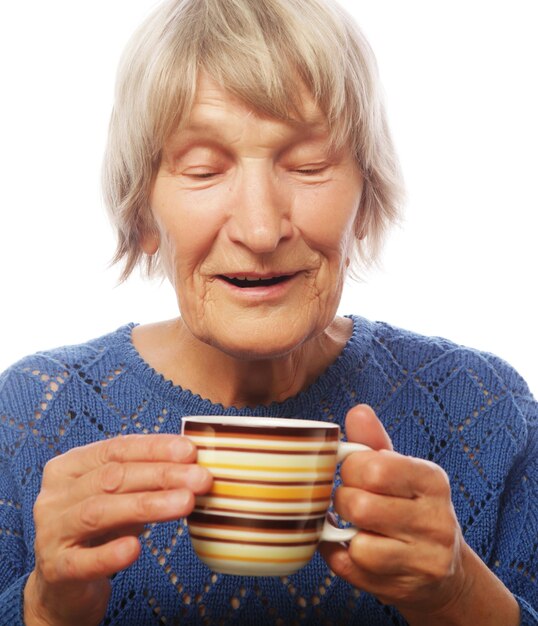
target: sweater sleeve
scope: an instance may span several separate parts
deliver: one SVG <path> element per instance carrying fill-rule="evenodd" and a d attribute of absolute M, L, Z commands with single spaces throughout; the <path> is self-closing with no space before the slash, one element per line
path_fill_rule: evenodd
<path fill-rule="evenodd" d="M 4 590 L 0 595 L 0 626 L 24 626 L 23 615 L 23 595 L 28 575 L 17 578 L 14 583 Z"/>
<path fill-rule="evenodd" d="M 13 466 L 27 433 L 22 424 L 23 420 L 16 418 L 14 407 L 13 396 L 10 392 L 10 375 L 9 370 L 0 376 L 0 626 L 23 626 L 23 593 L 28 574 L 25 570 L 27 559 L 27 549 L 24 537 L 23 507 L 19 482 L 14 476 Z"/>
<path fill-rule="evenodd" d="M 515 458 L 504 492 L 498 530 L 496 536 L 491 566 L 493 570 L 512 592 L 518 601 L 521 613 L 521 626 L 538 626 L 538 404 L 532 395 L 523 379 L 500 359 L 491 356 L 490 362 L 504 381 L 515 405 L 520 412 L 526 431 L 526 446 L 522 453 Z"/>
<path fill-rule="evenodd" d="M 26 549 L 22 536 L 22 525 L 20 504 L 13 493 L 12 484 L 3 462 L 0 466 L 0 626 L 14 626 L 23 625 L 23 594 L 27 576 L 24 571 Z"/>

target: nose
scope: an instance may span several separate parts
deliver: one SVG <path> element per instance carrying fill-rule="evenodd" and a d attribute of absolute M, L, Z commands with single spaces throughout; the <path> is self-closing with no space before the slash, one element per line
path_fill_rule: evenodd
<path fill-rule="evenodd" d="M 292 237 L 292 226 L 290 218 L 290 204 L 284 188 L 270 172 L 262 172 L 260 167 L 253 167 L 244 171 L 237 183 L 237 188 L 231 200 L 233 204 L 227 226 L 228 234 L 231 240 L 246 247 L 255 254 L 264 254 L 274 252 L 281 241 Z"/>

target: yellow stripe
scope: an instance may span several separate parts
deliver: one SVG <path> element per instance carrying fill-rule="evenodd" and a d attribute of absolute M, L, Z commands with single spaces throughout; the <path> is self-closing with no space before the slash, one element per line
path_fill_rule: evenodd
<path fill-rule="evenodd" d="M 207 553 L 197 550 L 197 554 L 201 557 L 213 560 L 218 560 L 239 561 L 246 562 L 269 563 L 285 563 L 302 562 L 305 557 L 281 559 L 283 558 L 272 558 L 252 557 L 232 555 L 226 555 L 215 553 Z"/>
<path fill-rule="evenodd" d="M 253 499 L 264 498 L 276 498 L 281 500 L 292 499 L 305 499 L 325 497 L 329 498 L 332 490 L 332 485 L 324 486 L 289 487 L 258 485 L 226 484 L 215 482 L 209 494 L 215 496 L 223 496 L 246 497 Z"/>

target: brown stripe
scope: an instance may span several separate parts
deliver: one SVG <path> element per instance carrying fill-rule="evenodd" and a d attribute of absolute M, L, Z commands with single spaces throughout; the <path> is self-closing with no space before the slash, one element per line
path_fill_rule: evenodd
<path fill-rule="evenodd" d="M 311 528 L 302 527 L 294 528 L 285 528 L 277 525 L 277 522 L 283 520 L 268 520 L 274 525 L 270 527 L 263 526 L 250 524 L 246 527 L 238 525 L 225 524 L 221 523 L 194 523 L 190 522 L 190 529 L 197 529 L 194 531 L 201 529 L 213 529 L 218 528 L 224 531 L 243 531 L 247 530 L 253 532 L 262 532 L 265 534 L 281 534 L 285 532 L 288 534 L 303 534 L 306 532 L 310 533 L 313 532 L 320 533 L 323 527 L 324 518 L 317 518 L 317 525 Z"/>
<path fill-rule="evenodd" d="M 275 529 L 289 530 L 318 529 L 324 524 L 325 514 L 316 518 L 302 519 L 263 519 L 248 517 L 239 517 L 223 515 L 208 514 L 195 510 L 188 516 L 188 521 L 196 524 L 213 526 L 218 525 L 225 526 L 226 528 Z"/>
<path fill-rule="evenodd" d="M 207 512 L 230 513 L 236 513 L 240 512 L 244 515 L 253 514 L 258 514 L 262 515 L 266 517 L 270 516 L 279 517 L 290 514 L 292 515 L 297 513 L 293 511 L 289 513 L 283 511 L 277 512 L 262 510 L 239 510 L 235 508 L 218 507 L 214 506 L 210 507 L 206 506 L 202 509 Z M 320 511 L 311 511 L 310 514 L 320 513 Z M 304 512 L 301 514 L 309 514 L 309 512 Z M 325 515 L 324 511 L 322 518 L 324 519 Z M 192 517 L 192 513 L 188 518 Z"/>
<path fill-rule="evenodd" d="M 236 478 L 223 478 L 216 476 L 214 482 L 238 483 L 248 485 L 252 484 L 255 485 L 265 485 L 288 486 L 299 486 L 322 485 L 333 485 L 333 480 L 312 481 L 308 480 L 297 482 L 288 482 L 285 477 L 280 481 L 274 481 L 256 480 Z"/>
<path fill-rule="evenodd" d="M 329 455 L 335 455 L 336 450 L 283 450 L 267 448 L 239 448 L 231 446 L 226 447 L 218 445 L 205 445 L 197 443 L 196 444 L 197 449 L 208 450 L 243 452 L 250 454 L 256 453 L 265 454 L 290 455 L 296 456 L 297 455 L 308 455 L 312 456 Z"/>
<path fill-rule="evenodd" d="M 248 426 L 210 423 L 207 424 L 195 423 L 184 421 L 184 434 L 189 435 L 210 436 L 216 433 L 226 436 L 226 435 L 253 438 L 266 438 L 282 440 L 313 441 L 337 441 L 339 436 L 339 429 L 328 424 L 326 428 L 307 427 L 303 428 L 287 427 L 256 427 L 254 433 L 252 427 Z"/>
<path fill-rule="evenodd" d="M 243 540 L 226 539 L 215 537 L 200 536 L 196 534 L 190 533 L 191 538 L 202 541 L 221 543 L 248 545 L 259 546 L 282 547 L 293 547 L 310 545 L 314 545 L 318 543 L 318 539 L 295 542 L 267 542 Z"/>

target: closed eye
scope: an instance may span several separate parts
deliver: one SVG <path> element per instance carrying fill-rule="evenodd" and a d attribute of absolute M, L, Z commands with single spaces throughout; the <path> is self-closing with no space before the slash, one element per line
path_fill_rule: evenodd
<path fill-rule="evenodd" d="M 198 179 L 208 179 L 212 177 L 217 175 L 217 172 L 204 172 L 206 173 L 188 174 L 188 176 Z"/>
<path fill-rule="evenodd" d="M 197 180 L 203 180 L 210 179 L 216 176 L 220 173 L 218 170 L 196 169 L 190 169 L 183 172 L 183 175 L 189 178 Z"/>
<path fill-rule="evenodd" d="M 302 168 L 294 170 L 297 173 L 302 174 L 307 176 L 311 176 L 322 173 L 322 172 L 326 170 L 327 169 L 326 165 L 321 167 L 315 168 Z"/>

